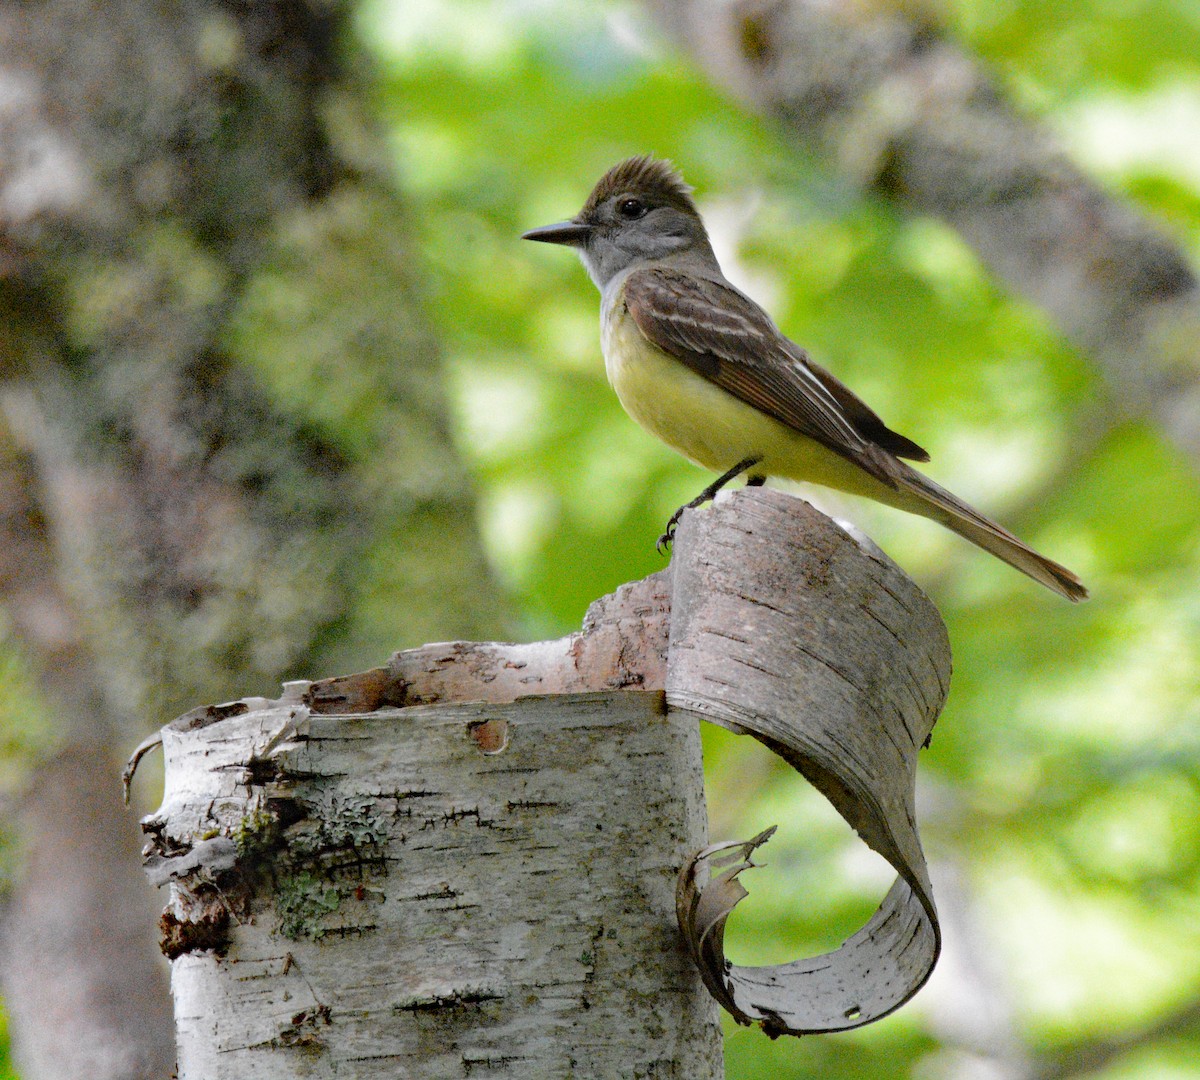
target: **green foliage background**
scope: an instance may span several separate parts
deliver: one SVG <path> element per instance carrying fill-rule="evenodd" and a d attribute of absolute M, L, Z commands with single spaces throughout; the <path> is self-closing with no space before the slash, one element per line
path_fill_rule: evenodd
<path fill-rule="evenodd" d="M 1008 294 L 949 229 L 862 198 L 715 91 L 656 35 L 640 9 L 620 5 L 366 0 L 358 28 L 379 61 L 382 109 L 393 131 L 400 179 L 417 214 L 432 307 L 448 351 L 461 443 L 479 482 L 482 522 L 494 565 L 522 602 L 528 637 L 554 636 L 575 629 L 591 599 L 662 566 L 652 544 L 666 516 L 708 479 L 627 421 L 602 376 L 595 290 L 568 252 L 519 243 L 521 230 L 573 215 L 598 175 L 621 156 L 648 151 L 675 159 L 695 186 L 730 273 L 770 307 L 782 327 L 933 454 L 932 474 L 1083 575 L 1095 599 L 1074 609 L 928 523 L 816 491 L 814 502 L 860 524 L 933 595 L 948 621 L 957 665 L 951 699 L 923 761 L 923 832 L 953 914 L 943 969 L 912 1004 L 876 1026 L 842 1036 L 770 1042 L 755 1031 L 729 1031 L 730 1077 L 959 1076 L 990 1039 L 1011 1065 L 1078 1072 L 1083 1050 L 1116 1036 L 1135 1043 L 1094 1076 L 1198 1076 L 1196 1024 L 1160 1038 L 1138 1035 L 1200 996 L 1200 743 L 1197 688 L 1200 675 L 1200 506 L 1194 469 L 1146 423 L 1122 420 L 1112 392 L 1039 311 Z M 1048 5 L 1027 0 L 952 0 L 928 8 L 966 48 L 976 51 L 1019 106 L 1043 119 L 1102 184 L 1153 213 L 1180 244 L 1195 252 L 1200 232 L 1200 12 L 1193 0 Z M 889 877 L 800 779 L 738 740 L 709 733 L 706 746 L 713 836 L 747 836 L 773 821 L 782 824 L 730 933 L 740 961 L 782 960 L 835 945 L 869 915 Z"/>
<path fill-rule="evenodd" d="M 658 36 L 640 7 L 575 0 L 363 0 L 355 31 L 374 60 L 373 82 L 419 242 L 428 305 L 446 351 L 460 447 L 475 475 L 483 530 L 494 568 L 520 602 L 527 640 L 573 631 L 591 600 L 663 566 L 653 544 L 667 515 L 709 479 L 629 422 L 603 378 L 595 290 L 569 252 L 518 241 L 522 230 L 573 215 L 597 177 L 621 156 L 648 151 L 674 159 L 695 186 L 729 275 L 770 308 L 782 328 L 933 455 L 931 474 L 1081 574 L 1095 598 L 1074 608 L 929 523 L 823 492 L 803 492 L 821 507 L 860 525 L 933 596 L 948 622 L 956 666 L 950 702 L 922 759 L 921 827 L 947 923 L 947 954 L 929 986 L 895 1016 L 847 1035 L 771 1042 L 755 1030 L 729 1029 L 726 1072 L 739 1080 L 798 1078 L 1092 1076 L 1118 1080 L 1200 1077 L 1200 495 L 1195 468 L 1149 424 L 1123 418 L 1119 395 L 1036 309 L 1009 294 L 951 230 L 860 196 L 715 90 Z M 1077 161 L 1110 190 L 1151 213 L 1181 246 L 1200 256 L 1200 4 L 1195 0 L 912 0 L 992 69 L 1004 94 L 1055 130 Z M 891 877 L 801 779 L 746 740 L 705 732 L 709 806 L 713 838 L 746 838 L 772 822 L 781 826 L 729 931 L 738 962 L 780 961 L 834 947 L 870 915 Z M 54 741 L 27 718 L 37 713 L 13 643 L 0 640 L 0 791 L 18 787 L 20 773 Z M 333 423 L 354 424 L 353 410 L 332 402 Z M 10 1075 L 0 1013 L 0 1080 Z M 380 558 L 378 595 L 387 596 L 387 559 Z"/>

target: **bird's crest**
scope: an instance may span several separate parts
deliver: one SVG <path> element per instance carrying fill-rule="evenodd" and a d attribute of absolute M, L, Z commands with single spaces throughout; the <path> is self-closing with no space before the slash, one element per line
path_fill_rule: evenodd
<path fill-rule="evenodd" d="M 668 204 L 693 213 L 698 213 L 691 197 L 692 189 L 669 161 L 654 158 L 648 154 L 626 159 L 614 166 L 599 180 L 581 211 L 581 217 L 587 216 L 606 200 L 616 194 L 625 193 L 645 195 L 657 202 Z"/>

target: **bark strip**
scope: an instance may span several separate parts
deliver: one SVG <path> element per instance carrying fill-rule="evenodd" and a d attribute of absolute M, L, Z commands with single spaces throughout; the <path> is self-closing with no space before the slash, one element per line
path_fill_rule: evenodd
<path fill-rule="evenodd" d="M 941 945 L 937 917 L 916 825 L 914 802 L 917 755 L 928 739 L 949 689 L 950 653 L 944 625 L 930 601 L 889 559 L 834 525 L 806 503 L 776 491 L 741 492 L 718 503 L 709 514 L 687 516 L 677 533 L 666 697 L 672 708 L 755 737 L 799 770 L 826 797 L 866 843 L 894 866 L 899 877 L 870 921 L 837 950 L 823 956 L 772 967 L 748 968 L 728 966 L 720 946 L 724 919 L 745 894 L 733 873 L 720 873 L 705 884 L 713 851 L 701 853 L 681 874 L 679 904 L 693 952 L 706 966 L 708 982 L 721 984 L 723 1005 L 742 1023 L 759 1022 L 770 1035 L 833 1031 L 861 1026 L 891 1012 L 914 994 L 930 975 Z M 737 873 L 749 867 L 750 852 L 765 836 L 745 845 Z"/>

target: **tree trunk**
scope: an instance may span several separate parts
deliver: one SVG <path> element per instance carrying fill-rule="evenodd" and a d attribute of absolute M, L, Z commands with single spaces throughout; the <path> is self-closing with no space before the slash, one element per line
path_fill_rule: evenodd
<path fill-rule="evenodd" d="M 317 1074 L 344 1077 L 623 1076 L 697 1078 L 723 1076 L 716 1009 L 678 940 L 674 914 L 674 876 L 688 854 L 705 841 L 698 730 L 686 717 L 667 717 L 661 692 L 622 692 L 532 698 L 509 704 L 439 704 L 357 717 L 311 717 L 268 757 L 275 774 L 248 802 L 237 797 L 239 751 L 288 725 L 299 697 L 175 739 L 168 758 L 175 784 L 196 794 L 187 810 L 199 816 L 217 793 L 208 828 L 233 828 L 240 850 L 272 844 L 282 819 L 297 818 L 284 832 L 287 856 L 263 868 L 272 883 L 228 930 L 228 952 L 187 951 L 173 963 L 180 1075 L 185 1080 L 277 1080 Z"/>
<path fill-rule="evenodd" d="M 400 654 L 389 669 L 316 684 L 292 684 L 283 699 L 197 710 L 164 730 L 169 785 L 162 810 L 146 823 L 157 851 L 151 876 L 176 882 L 164 921 L 178 1024 L 179 1074 L 185 1080 L 238 1080 L 326 1075 L 344 1077 L 717 1077 L 723 1075 L 717 1011 L 677 935 L 674 878 L 689 853 L 704 844 L 703 780 L 697 727 L 686 715 L 668 716 L 662 690 L 598 688 L 643 680 L 659 684 L 666 641 L 664 575 L 657 575 L 594 607 L 586 634 L 532 646 L 451 644 Z M 430 703 L 388 707 L 405 697 Z"/>
<path fill-rule="evenodd" d="M 20 842 L 30 855 L 6 913 L 0 974 L 10 1006 L 15 1060 L 27 1080 L 82 1076 L 162 1079 L 173 1059 L 164 970 L 144 921 L 134 837 L 119 823 L 118 754 L 143 733 L 136 725 L 310 670 L 363 663 L 394 643 L 397 625 L 416 643 L 433 634 L 494 635 L 505 628 L 471 520 L 471 494 L 449 440 L 436 348 L 419 314 L 420 294 L 384 163 L 388 152 L 363 119 L 346 4 L 52 0 L 0 10 L 0 601 L 34 668 L 65 757 L 32 775 Z M 45 1007 L 47 987 L 72 1008 L 70 1024 Z M 95 972 L 105 957 L 121 990 Z M 91 756 L 91 768 L 76 768 L 76 748 Z M 86 912 L 104 914 L 81 934 Z M 372 565 L 388 589 L 365 577 Z M 461 589 L 441 587 L 451 572 Z"/>

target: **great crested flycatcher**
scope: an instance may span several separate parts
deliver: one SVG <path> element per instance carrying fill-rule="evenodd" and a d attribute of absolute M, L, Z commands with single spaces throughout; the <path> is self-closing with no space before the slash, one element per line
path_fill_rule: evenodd
<path fill-rule="evenodd" d="M 640 155 L 617 164 L 602 177 L 574 219 L 528 231 L 523 238 L 575 247 L 601 295 L 601 339 L 607 374 L 624 408 L 635 421 L 693 462 L 723 475 L 688 506 L 698 505 L 739 473 L 749 472 L 752 485 L 770 475 L 814 483 L 862 496 L 935 520 L 1073 602 L 1087 598 L 1087 591 L 1073 572 L 1045 557 L 900 459 L 930 460 L 919 445 L 889 429 L 866 404 L 777 329 L 768 314 L 724 278 L 688 186 L 669 163 Z M 671 520 L 661 542 L 668 542 L 684 506 Z"/>

